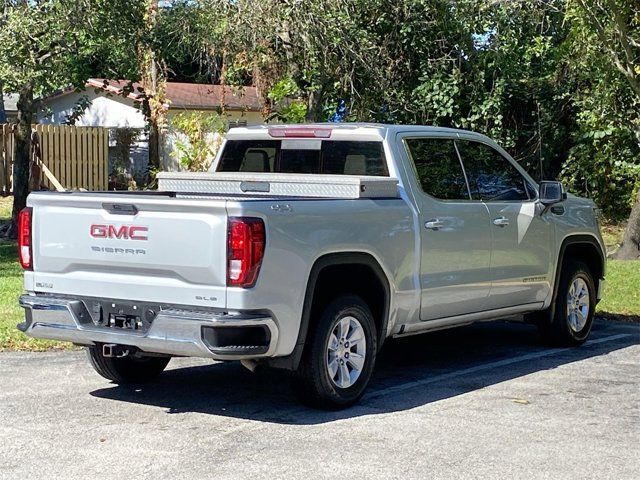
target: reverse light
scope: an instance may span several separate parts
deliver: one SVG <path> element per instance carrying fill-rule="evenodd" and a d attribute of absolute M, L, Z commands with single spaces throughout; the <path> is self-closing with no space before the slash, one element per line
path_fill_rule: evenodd
<path fill-rule="evenodd" d="M 330 138 L 332 131 L 330 128 L 292 127 L 293 128 L 285 127 L 273 127 L 268 129 L 268 132 L 271 137 L 278 138 Z"/>
<path fill-rule="evenodd" d="M 227 267 L 227 285 L 245 288 L 253 287 L 257 279 L 263 258 L 265 245 L 265 227 L 262 219 L 249 217 L 230 217 L 228 222 Z"/>
<path fill-rule="evenodd" d="M 33 268 L 32 255 L 32 207 L 27 207 L 22 209 L 18 217 L 18 236 L 19 258 L 20 263 L 23 269 L 30 270 Z"/>

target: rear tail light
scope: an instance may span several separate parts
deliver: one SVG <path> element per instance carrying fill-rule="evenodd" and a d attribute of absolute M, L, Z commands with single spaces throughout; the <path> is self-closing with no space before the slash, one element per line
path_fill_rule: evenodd
<path fill-rule="evenodd" d="M 265 248 L 265 228 L 263 220 L 259 218 L 241 217 L 230 217 L 228 224 L 228 241 L 227 250 L 228 254 L 227 277 L 227 285 L 245 288 L 249 288 L 254 286 L 258 276 Z"/>
<path fill-rule="evenodd" d="M 24 270 L 30 270 L 33 268 L 32 251 L 32 208 L 26 207 L 19 213 L 18 222 L 18 236 L 19 256 L 19 260 Z"/>

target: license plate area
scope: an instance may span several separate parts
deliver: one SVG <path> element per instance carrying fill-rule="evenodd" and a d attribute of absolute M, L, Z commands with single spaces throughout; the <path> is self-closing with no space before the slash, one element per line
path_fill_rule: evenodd
<path fill-rule="evenodd" d="M 101 301 L 84 302 L 90 310 L 90 313 L 95 325 L 116 330 L 124 330 L 132 332 L 144 334 L 148 331 L 161 307 L 160 306 L 141 302 L 125 302 L 119 301 L 105 300 Z"/>
<path fill-rule="evenodd" d="M 132 315 L 110 313 L 108 321 L 108 326 L 114 328 L 120 328 L 130 330 L 142 330 L 142 322 L 140 316 Z"/>

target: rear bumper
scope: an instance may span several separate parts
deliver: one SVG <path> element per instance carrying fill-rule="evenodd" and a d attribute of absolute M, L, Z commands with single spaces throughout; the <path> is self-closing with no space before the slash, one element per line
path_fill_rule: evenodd
<path fill-rule="evenodd" d="M 157 315 L 146 333 L 95 325 L 82 300 L 36 295 L 22 295 L 19 300 L 20 304 L 25 310 L 25 322 L 18 325 L 19 329 L 31 337 L 72 342 L 83 345 L 92 345 L 96 343 L 104 343 L 133 346 L 144 352 L 164 354 L 174 356 L 206 357 L 221 360 L 238 360 L 273 356 L 278 340 L 278 327 L 270 316 L 223 313 L 215 313 L 177 309 L 163 309 Z M 229 337 L 214 334 L 226 328 L 237 338 L 242 338 L 242 332 L 264 330 L 261 345 L 213 345 L 211 340 L 220 337 Z M 256 335 L 248 335 L 250 339 Z"/>

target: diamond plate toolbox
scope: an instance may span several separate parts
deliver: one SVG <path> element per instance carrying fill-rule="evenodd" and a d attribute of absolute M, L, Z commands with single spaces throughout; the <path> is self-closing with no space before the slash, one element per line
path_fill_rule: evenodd
<path fill-rule="evenodd" d="M 361 198 L 398 198 L 398 182 L 397 178 L 364 176 L 307 174 L 255 173 L 218 172 L 212 173 L 174 172 L 161 172 L 157 174 L 159 191 L 185 193 L 233 195 L 250 194 L 254 196 L 283 196 L 356 199 Z"/>

